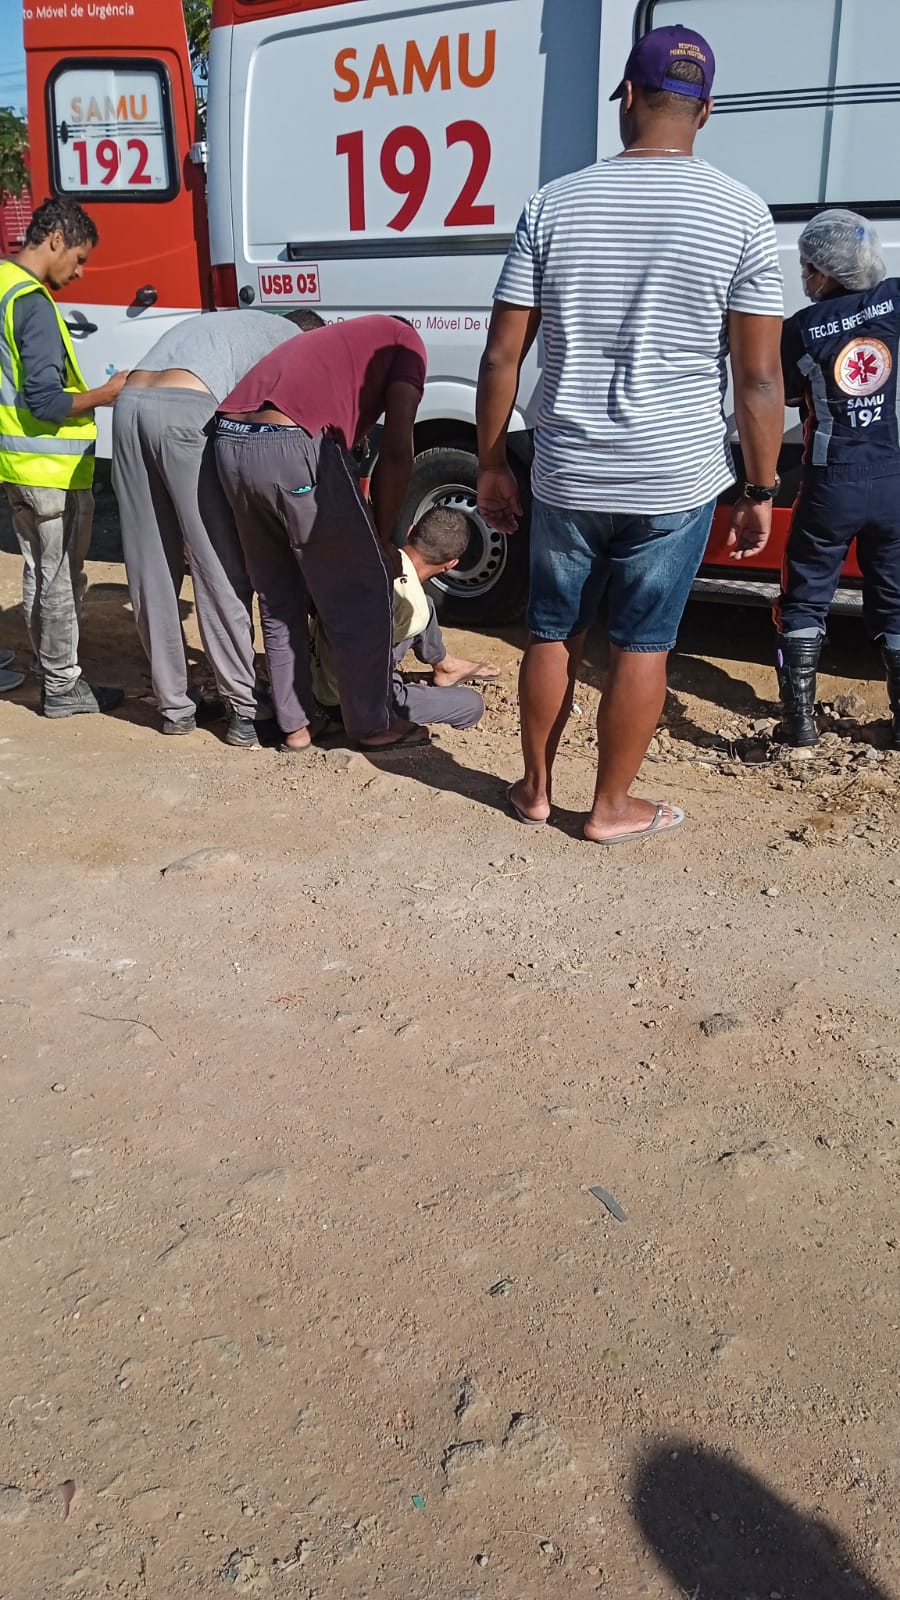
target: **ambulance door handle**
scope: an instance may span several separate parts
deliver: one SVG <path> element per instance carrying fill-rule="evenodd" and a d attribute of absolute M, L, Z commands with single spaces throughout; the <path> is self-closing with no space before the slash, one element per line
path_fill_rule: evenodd
<path fill-rule="evenodd" d="M 87 320 L 82 313 L 74 313 L 71 319 L 64 319 L 67 328 L 74 338 L 83 338 L 98 331 L 98 325 Z"/>
<path fill-rule="evenodd" d="M 158 299 L 158 292 L 154 286 L 150 285 L 145 285 L 136 292 L 135 297 L 135 304 L 145 308 L 154 305 Z"/>

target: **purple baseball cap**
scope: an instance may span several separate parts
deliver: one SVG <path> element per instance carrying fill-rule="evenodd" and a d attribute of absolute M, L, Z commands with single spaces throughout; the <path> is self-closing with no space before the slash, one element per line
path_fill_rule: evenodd
<path fill-rule="evenodd" d="M 648 32 L 637 41 L 627 60 L 623 79 L 611 97 L 612 101 L 622 97 L 626 81 L 642 89 L 666 91 L 701 100 L 709 100 L 712 94 L 715 60 L 712 49 L 702 36 L 688 27 L 666 26 Z M 701 82 L 692 83 L 670 76 L 671 66 L 680 61 L 690 61 L 700 68 L 703 75 Z"/>

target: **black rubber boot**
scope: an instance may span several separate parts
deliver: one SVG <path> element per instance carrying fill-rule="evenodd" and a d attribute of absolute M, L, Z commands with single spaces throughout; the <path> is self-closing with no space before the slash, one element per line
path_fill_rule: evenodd
<path fill-rule="evenodd" d="M 892 718 L 891 748 L 900 750 L 900 650 L 890 649 L 882 643 L 882 657 L 886 670 L 889 699 Z"/>
<path fill-rule="evenodd" d="M 793 747 L 810 747 L 818 744 L 819 736 L 813 714 L 816 692 L 816 671 L 822 645 L 822 638 L 794 638 L 782 636 L 779 640 L 777 673 L 783 711 L 780 733 L 781 741 Z"/>

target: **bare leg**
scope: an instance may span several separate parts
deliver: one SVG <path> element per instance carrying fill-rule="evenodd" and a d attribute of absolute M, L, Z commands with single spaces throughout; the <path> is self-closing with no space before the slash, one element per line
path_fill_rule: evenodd
<path fill-rule="evenodd" d="M 564 641 L 556 642 L 531 639 L 522 661 L 519 678 L 521 734 L 525 770 L 524 777 L 514 786 L 511 797 L 519 809 L 535 820 L 548 817 L 551 806 L 552 768 L 562 734 L 571 711 L 576 677 L 586 635 L 582 633 Z"/>
<path fill-rule="evenodd" d="M 655 804 L 632 796 L 628 792 L 638 772 L 659 721 L 665 698 L 667 652 L 629 652 L 612 645 L 610 665 L 599 708 L 597 723 L 599 752 L 597 784 L 593 807 L 584 825 L 585 838 L 596 840 L 636 832 L 654 820 Z M 665 808 L 663 824 L 671 820 L 670 808 Z"/>

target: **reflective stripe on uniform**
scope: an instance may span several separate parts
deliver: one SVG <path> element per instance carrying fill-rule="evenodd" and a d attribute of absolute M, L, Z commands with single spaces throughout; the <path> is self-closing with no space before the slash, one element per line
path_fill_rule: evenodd
<path fill-rule="evenodd" d="M 82 455 L 95 452 L 95 439 L 59 438 L 51 435 L 31 437 L 0 434 L 0 453 L 5 451 L 36 455 Z"/>
<path fill-rule="evenodd" d="M 19 409 L 25 406 L 24 396 L 17 388 L 10 358 L 10 354 L 3 333 L 7 304 L 22 291 L 22 285 L 18 284 L 7 290 L 0 300 L 0 405 L 13 407 Z"/>

